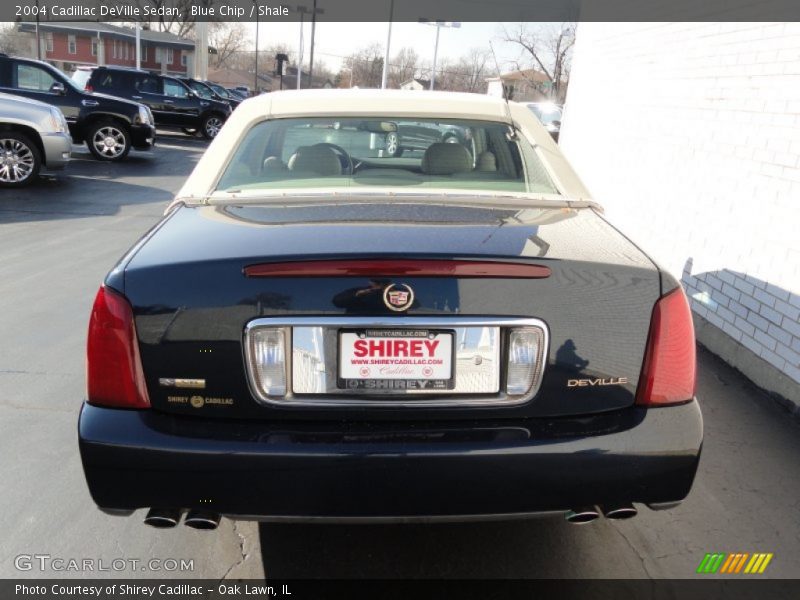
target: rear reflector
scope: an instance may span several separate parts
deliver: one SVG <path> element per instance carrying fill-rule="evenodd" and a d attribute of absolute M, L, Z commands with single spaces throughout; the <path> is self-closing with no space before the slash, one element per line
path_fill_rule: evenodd
<path fill-rule="evenodd" d="M 544 359 L 544 333 L 541 328 L 512 328 L 509 333 L 508 350 L 508 359 L 506 383 L 506 390 L 508 394 L 514 396 L 528 394 L 540 378 Z"/>
<path fill-rule="evenodd" d="M 286 331 L 282 328 L 270 328 L 266 327 L 255 329 L 247 335 L 247 365 L 258 396 L 263 399 L 285 396 L 287 391 L 286 347 L 287 339 Z"/>
<path fill-rule="evenodd" d="M 244 274 L 248 277 L 391 277 L 395 276 L 416 277 L 513 278 L 545 278 L 550 276 L 551 270 L 546 266 L 507 262 L 459 260 L 411 259 L 349 259 L 338 260 L 301 261 L 257 264 L 245 267 Z"/>
<path fill-rule="evenodd" d="M 650 329 L 644 362 L 637 392 L 636 404 L 647 406 L 660 406 L 681 403 L 691 400 L 695 394 L 696 372 L 696 353 L 693 323 L 689 304 L 682 288 L 678 287 L 661 298 L 656 304 L 652 314 Z"/>
<path fill-rule="evenodd" d="M 129 408 L 149 408 L 150 404 L 143 374 L 131 306 L 123 296 L 102 285 L 97 293 L 90 318 L 87 346 L 87 394 L 89 403 L 103 406 Z"/>

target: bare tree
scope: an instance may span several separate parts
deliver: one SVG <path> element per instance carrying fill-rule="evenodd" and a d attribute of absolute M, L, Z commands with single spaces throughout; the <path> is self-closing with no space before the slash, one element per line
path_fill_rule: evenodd
<path fill-rule="evenodd" d="M 192 5 L 198 3 L 194 0 L 133 0 L 133 4 L 142 9 L 145 5 L 156 10 L 156 16 L 142 18 L 140 24 L 152 30 L 172 33 L 181 37 L 188 37 L 193 33 L 195 22 L 189 18 Z M 178 11 L 166 11 L 170 8 L 178 8 Z M 208 4 L 202 0 L 200 0 L 199 4 Z"/>
<path fill-rule="evenodd" d="M 218 68 L 225 66 L 234 66 L 234 57 L 248 46 L 248 41 L 246 37 L 246 30 L 244 24 L 239 22 L 213 22 L 209 24 L 209 43 L 216 51 L 216 55 L 213 55 L 213 67 Z"/>
<path fill-rule="evenodd" d="M 514 30 L 503 29 L 503 40 L 518 46 L 522 53 L 522 59 L 515 62 L 515 68 L 525 76 L 524 63 L 545 75 L 549 83 L 549 90 L 544 90 L 554 100 L 563 101 L 568 83 L 572 48 L 575 40 L 575 23 L 564 23 L 557 27 L 540 26 L 532 28 L 525 24 L 519 24 Z M 530 85 L 537 86 L 538 82 L 532 77 L 528 77 Z"/>
<path fill-rule="evenodd" d="M 490 66 L 490 52 L 483 48 L 476 47 L 471 49 L 464 55 L 454 60 L 446 58 L 440 59 L 437 63 L 435 85 L 437 90 L 453 91 L 475 93 L 484 93 L 486 89 L 486 84 L 485 80 L 488 75 L 495 72 L 494 68 Z M 420 71 L 426 79 L 430 78 L 432 71 L 430 64 L 420 67 Z"/>
<path fill-rule="evenodd" d="M 486 49 L 480 48 L 472 48 L 468 53 L 460 58 L 454 68 L 456 72 L 457 84 L 456 91 L 461 91 L 475 93 L 484 93 L 486 88 L 487 65 L 489 64 L 490 54 Z"/>
<path fill-rule="evenodd" d="M 388 83 L 389 87 L 394 88 L 399 88 L 401 84 L 415 77 L 419 67 L 419 57 L 416 51 L 412 48 L 404 47 L 392 58 L 389 64 Z"/>
<path fill-rule="evenodd" d="M 27 45 L 23 35 L 18 32 L 17 23 L 5 23 L 0 28 L 0 53 L 4 53 L 10 55 L 20 54 L 25 55 L 27 51 L 26 48 Z"/>
<path fill-rule="evenodd" d="M 343 61 L 343 68 L 339 75 L 340 84 L 344 87 L 360 87 L 373 88 L 380 87 L 381 83 L 383 64 L 383 47 L 376 43 L 356 51 Z"/>

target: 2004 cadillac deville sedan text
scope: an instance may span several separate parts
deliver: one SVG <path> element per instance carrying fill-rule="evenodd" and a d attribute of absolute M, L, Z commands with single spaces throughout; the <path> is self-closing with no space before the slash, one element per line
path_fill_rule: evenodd
<path fill-rule="evenodd" d="M 695 339 L 687 301 L 678 282 L 607 222 L 546 131 L 525 105 L 482 96 L 424 92 L 318 90 L 269 94 L 243 102 L 208 149 L 164 217 L 112 268 L 95 299 L 88 336 L 88 396 L 80 417 L 80 449 L 91 496 L 101 509 L 118 515 L 150 507 L 146 523 L 172 527 L 185 512 L 188 526 L 215 528 L 221 516 L 266 520 L 455 519 L 512 517 L 560 510 L 572 522 L 634 516 L 634 502 L 665 509 L 686 498 L 695 476 L 702 439 L 702 419 L 695 398 Z M 394 133 L 429 129 L 428 145 L 398 155 L 385 149 Z"/>

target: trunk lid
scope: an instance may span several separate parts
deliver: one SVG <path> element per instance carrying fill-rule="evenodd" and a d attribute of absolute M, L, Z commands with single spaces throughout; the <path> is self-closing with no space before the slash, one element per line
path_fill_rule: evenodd
<path fill-rule="evenodd" d="M 652 309 L 660 294 L 660 275 L 650 259 L 591 209 L 552 208 L 518 209 L 380 203 L 351 205 L 179 207 L 128 257 L 108 283 L 123 290 L 133 306 L 143 366 L 154 409 L 214 417 L 406 419 L 581 415 L 618 409 L 633 404 L 646 343 Z M 397 317 L 381 301 L 343 302 L 353 292 L 370 286 L 369 277 L 246 277 L 244 271 L 247 266 L 268 262 L 361 258 L 509 261 L 549 267 L 550 275 L 544 278 L 392 277 L 391 281 L 409 285 L 417 300 L 404 316 L 437 318 L 439 322 L 461 318 L 535 318 L 547 324 L 549 347 L 541 385 L 533 399 L 516 406 L 467 406 L 327 408 L 263 405 L 250 390 L 243 355 L 243 336 L 248 324 L 259 318 Z M 163 380 L 204 380 L 205 388 L 165 387 Z"/>

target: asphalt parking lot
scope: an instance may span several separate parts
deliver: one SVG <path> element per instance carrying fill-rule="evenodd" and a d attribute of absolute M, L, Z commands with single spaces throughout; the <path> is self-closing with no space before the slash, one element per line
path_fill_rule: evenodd
<path fill-rule="evenodd" d="M 774 552 L 774 557 L 763 577 L 796 577 L 800 542 L 800 424 L 733 370 L 708 353 L 700 352 L 698 391 L 704 413 L 706 434 L 699 474 L 690 497 L 673 511 L 651 512 L 644 507 L 637 518 L 622 522 L 600 520 L 585 526 L 571 525 L 556 517 L 523 522 L 431 525 L 283 525 L 224 521 L 215 533 L 181 527 L 161 531 L 142 525 L 143 512 L 129 519 L 108 517 L 96 510 L 85 486 L 77 446 L 76 420 L 84 393 L 84 346 L 87 320 L 93 297 L 106 272 L 131 244 L 156 221 L 207 145 L 204 141 L 179 135 L 161 135 L 158 147 L 151 153 L 134 152 L 123 164 L 100 164 L 79 147 L 66 173 L 44 179 L 28 189 L 0 191 L 0 499 L 0 577 L 82 576 L 86 574 L 16 569 L 15 558 L 21 554 L 81 559 L 192 559 L 194 569 L 181 575 L 211 579 L 262 577 L 380 577 L 405 578 L 468 577 L 627 578 L 692 577 L 706 552 Z M 175 572 L 126 569 L 95 574 L 110 577 L 175 577 Z"/>

